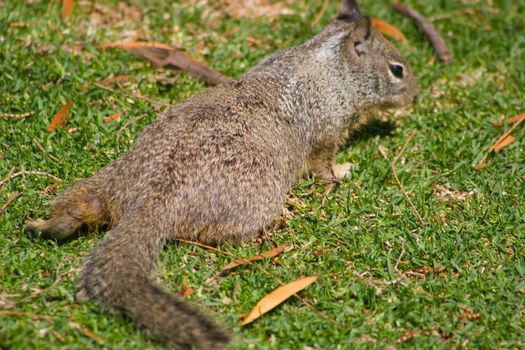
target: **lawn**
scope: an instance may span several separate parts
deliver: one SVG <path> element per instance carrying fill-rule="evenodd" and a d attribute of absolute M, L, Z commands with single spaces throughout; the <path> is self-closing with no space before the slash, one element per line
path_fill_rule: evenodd
<path fill-rule="evenodd" d="M 221 245 L 220 250 L 245 258 L 277 246 L 290 245 L 280 256 L 255 263 L 271 274 L 246 265 L 223 277 L 216 273 L 232 258 L 191 244 L 172 243 L 164 251 L 158 274 L 164 285 L 178 293 L 185 284 L 189 300 L 239 334 L 231 349 L 470 348 L 525 348 L 525 129 L 522 123 L 512 134 L 517 140 L 496 154 L 490 154 L 483 169 L 474 168 L 497 138 L 511 127 L 507 119 L 525 111 L 525 3 L 516 1 L 403 1 L 433 20 L 454 53 L 454 63 L 446 66 L 435 59 L 432 47 L 411 20 L 394 13 L 388 1 L 361 1 L 362 11 L 395 25 L 410 41 L 400 47 L 410 61 L 422 91 L 414 106 L 389 114 L 396 124 L 381 122 L 356 134 L 337 160 L 354 164 L 353 177 L 333 186 L 315 178 L 305 179 L 291 192 L 286 213 L 264 237 L 240 246 Z M 76 1 L 72 18 L 64 20 L 60 1 L 0 1 L 0 181 L 18 172 L 25 174 L 0 183 L 0 208 L 13 199 L 0 215 L 0 349 L 162 349 L 160 345 L 138 333 L 125 318 L 102 312 L 94 302 L 75 302 L 76 278 L 84 258 L 105 232 L 92 232 L 62 243 L 45 240 L 22 229 L 27 217 L 46 217 L 51 200 L 65 187 L 91 174 L 126 151 L 143 129 L 162 111 L 207 86 L 203 82 L 184 73 L 158 69 L 123 49 L 99 49 L 103 43 L 138 39 L 166 43 L 180 48 L 229 77 L 237 77 L 270 53 L 305 41 L 323 28 L 337 11 L 338 1 L 332 1 L 317 25 L 310 25 L 321 9 L 322 1 L 294 1 L 285 14 L 271 18 L 230 16 L 233 10 L 203 1 Z M 277 280 L 289 282 L 307 275 L 321 275 L 319 280 L 299 294 L 333 321 L 326 320 L 294 298 L 244 328 L 235 326 L 260 298 L 279 286 Z M 68 101 L 73 101 L 66 124 L 55 132 L 47 131 L 52 118 Z M 393 177 L 391 163 L 397 154 L 396 173 L 425 223 L 421 223 Z M 128 77 L 108 90 L 94 84 L 115 75 Z M 6 114 L 34 113 L 26 118 L 13 118 Z M 121 112 L 117 121 L 104 120 Z"/>

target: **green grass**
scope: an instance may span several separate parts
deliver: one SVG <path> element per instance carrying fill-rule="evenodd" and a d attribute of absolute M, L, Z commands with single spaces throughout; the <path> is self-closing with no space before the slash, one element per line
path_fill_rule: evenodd
<path fill-rule="evenodd" d="M 521 126 L 513 133 L 517 141 L 489 160 L 486 168 L 477 171 L 474 167 L 491 143 L 510 126 L 496 127 L 490 122 L 525 111 L 525 6 L 515 1 L 494 0 L 493 10 L 484 2 L 405 1 L 427 16 L 453 14 L 436 22 L 456 57 L 453 66 L 432 63 L 433 51 L 413 22 L 394 13 L 385 1 L 362 1 L 362 7 L 370 14 L 394 24 L 408 36 L 411 45 L 403 48 L 420 82 L 421 96 L 411 111 L 398 118 L 396 127 L 390 134 L 362 133 L 337 158 L 355 164 L 353 175 L 324 196 L 326 185 L 314 179 L 304 179 L 293 192 L 295 199 L 286 206 L 294 215 L 268 235 L 275 244 L 292 244 L 294 248 L 271 260 L 257 263 L 285 282 L 307 275 L 321 274 L 320 280 L 301 293 L 311 304 L 337 321 L 337 327 L 292 299 L 243 329 L 234 326 L 260 298 L 278 286 L 277 282 L 254 268 L 246 267 L 220 278 L 215 274 L 230 258 L 182 243 L 167 246 L 158 272 L 167 287 L 179 292 L 182 281 L 196 291 L 189 299 L 239 334 L 233 349 L 454 348 L 525 348 L 525 129 Z M 90 2 L 77 2 L 73 18 L 65 23 L 60 17 L 60 2 L 4 0 L 0 14 L 0 113 L 36 112 L 27 119 L 0 118 L 0 180 L 13 171 L 44 171 L 62 180 L 36 175 L 17 176 L 0 189 L 0 206 L 17 191 L 22 194 L 0 216 L 0 349 L 144 349 L 162 348 L 138 332 L 123 318 L 102 312 L 95 303 L 78 303 L 74 300 L 76 275 L 87 253 L 105 234 L 98 231 L 58 245 L 22 230 L 25 218 L 46 216 L 49 203 L 61 189 L 91 174 L 123 153 L 158 112 L 151 103 L 95 87 L 95 82 L 112 76 L 129 75 L 135 79 L 123 86 L 164 103 L 176 104 L 204 87 L 203 83 L 184 74 L 158 70 L 123 50 L 99 50 L 98 44 L 139 35 L 144 39 L 180 45 L 226 75 L 236 77 L 274 50 L 302 42 L 321 29 L 338 8 L 333 0 L 320 24 L 313 28 L 309 24 L 319 10 L 320 2 L 298 2 L 293 8 L 296 14 L 268 20 L 233 19 L 208 6 L 196 7 L 161 1 L 97 4 L 107 15 L 89 14 Z M 394 180 L 389 162 L 380 155 L 379 146 L 386 147 L 392 160 L 412 131 L 417 130 L 398 166 L 399 176 L 427 225 L 421 226 Z M 67 125 L 54 134 L 46 130 L 54 114 L 68 99 L 74 102 Z M 261 245 L 252 241 L 240 247 L 225 245 L 220 248 L 246 258 L 270 247 L 268 240 Z M 447 199 L 439 196 L 439 186 L 449 186 L 454 191 L 471 194 L 464 199 Z M 121 120 L 105 124 L 102 118 L 122 111 Z M 116 134 L 128 122 L 145 113 L 146 117 L 124 129 L 117 140 Z M 424 268 L 441 268 L 442 272 L 410 274 Z M 454 13 L 467 5 L 476 15 Z M 470 311 L 482 315 L 476 319 L 461 318 Z M 92 332 L 96 337 L 83 335 L 74 324 Z M 411 333 L 417 336 L 402 342 L 401 336 Z"/>

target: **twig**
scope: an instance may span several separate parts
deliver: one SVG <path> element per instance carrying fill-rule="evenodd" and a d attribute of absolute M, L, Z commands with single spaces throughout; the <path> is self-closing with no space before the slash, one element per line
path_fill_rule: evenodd
<path fill-rule="evenodd" d="M 4 180 L 0 181 L 0 188 L 2 188 L 5 184 L 6 183 L 14 178 L 25 175 L 41 175 L 49 177 L 55 179 L 53 180 L 61 181 L 61 179 L 51 174 L 45 172 L 39 171 L 19 171 L 21 172 L 14 173 L 7 176 Z"/>
<path fill-rule="evenodd" d="M 396 273 L 399 273 L 398 266 L 405 252 L 404 247 L 405 242 L 403 241 L 401 248 L 401 251 L 399 256 L 395 263 L 394 268 L 393 268 Z"/>
<path fill-rule="evenodd" d="M 122 85 L 120 82 L 116 82 L 117 85 L 121 91 L 130 96 L 133 96 L 137 98 L 142 99 L 152 104 L 154 104 L 166 107 L 172 107 L 173 105 L 163 102 L 154 100 L 150 98 L 139 93 L 128 92 Z"/>
<path fill-rule="evenodd" d="M 117 82 L 117 85 L 122 93 L 123 93 L 127 96 L 136 98 L 144 100 L 152 104 L 162 106 L 169 107 L 173 107 L 171 106 L 173 105 L 162 102 L 154 100 L 146 96 L 142 95 L 138 93 L 132 93 L 127 91 L 122 85 Z M 116 90 L 106 85 L 99 83 L 101 82 L 97 82 L 93 84 L 98 87 L 113 93 L 117 92 Z"/>
<path fill-rule="evenodd" d="M 232 80 L 203 63 L 196 61 L 179 50 L 174 48 L 167 48 L 147 46 L 131 48 L 127 49 L 140 57 L 141 57 L 149 61 L 158 67 L 170 69 L 180 69 L 186 71 L 191 75 L 201 79 L 210 84 L 214 85 L 228 82 Z"/>
<path fill-rule="evenodd" d="M 427 37 L 433 46 L 437 53 L 438 57 L 442 62 L 447 63 L 452 63 L 453 57 L 444 40 L 430 20 L 426 18 L 414 9 L 405 6 L 399 3 L 397 3 L 392 5 L 395 10 L 399 13 L 408 17 L 412 18 L 418 25 Z"/>
<path fill-rule="evenodd" d="M 144 118 L 147 114 L 148 113 L 145 113 L 137 117 L 132 120 L 125 123 L 117 132 L 116 137 L 117 141 L 119 140 L 123 131 L 132 124 L 139 121 Z"/>
<path fill-rule="evenodd" d="M 320 10 L 312 21 L 311 24 L 312 27 L 317 25 L 324 14 L 328 6 L 329 0 L 324 0 L 323 4 Z"/>
<path fill-rule="evenodd" d="M 38 148 L 45 154 L 54 161 L 57 162 L 59 162 L 58 158 L 54 157 L 53 155 L 48 153 L 40 143 L 35 139 L 33 139 L 33 141 Z"/>
<path fill-rule="evenodd" d="M 521 116 L 510 129 L 497 139 L 497 141 L 492 144 L 488 150 L 485 155 L 475 167 L 476 169 L 480 169 L 484 167 L 484 163 L 486 159 L 487 159 L 489 155 L 498 145 L 500 143 L 506 138 L 507 138 L 510 134 L 519 124 L 525 120 L 525 114 L 524 112 Z"/>
<path fill-rule="evenodd" d="M 244 263 L 252 266 L 278 282 L 282 287 L 285 283 L 270 273 L 270 272 L 256 264 L 246 259 L 239 257 L 234 254 L 221 250 L 217 248 L 200 243 L 179 238 L 174 239 L 181 242 L 195 245 L 206 249 L 211 250 L 224 255 L 229 256 Z M 316 313 L 322 318 L 338 326 L 338 322 L 333 319 L 319 310 L 302 298 L 297 294 L 293 295 L 298 299 L 308 308 Z"/>
<path fill-rule="evenodd" d="M 412 202 L 410 198 L 404 188 L 397 174 L 396 169 L 396 164 L 399 158 L 401 157 L 405 150 L 408 144 L 415 134 L 416 130 L 413 130 L 406 140 L 401 150 L 395 157 L 391 163 L 391 168 L 395 179 L 402 192 L 409 203 L 418 219 L 421 224 L 421 225 L 425 226 L 425 223 L 422 218 L 417 209 Z"/>
<path fill-rule="evenodd" d="M 27 312 L 16 311 L 12 310 L 0 310 L 0 315 L 15 316 L 25 316 L 30 317 L 34 319 L 40 319 L 50 321 L 52 317 L 45 315 L 35 314 Z"/>
<path fill-rule="evenodd" d="M 81 326 L 77 323 L 73 322 L 69 322 L 69 325 L 83 335 L 93 340 L 102 345 L 104 344 L 103 340 L 88 329 Z"/>
<path fill-rule="evenodd" d="M 0 117 L 11 118 L 20 119 L 29 117 L 35 114 L 34 110 L 29 112 L 19 114 L 11 113 L 2 113 L 1 112 Z"/>
<path fill-rule="evenodd" d="M 15 200 L 23 194 L 21 193 L 15 192 L 17 193 L 14 193 L 0 209 L 0 215 L 2 215 L 6 208 Z"/>

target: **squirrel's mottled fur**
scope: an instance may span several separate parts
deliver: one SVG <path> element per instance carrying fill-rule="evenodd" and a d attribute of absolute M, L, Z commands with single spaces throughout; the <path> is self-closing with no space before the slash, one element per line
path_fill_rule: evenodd
<path fill-rule="evenodd" d="M 287 193 L 307 170 L 332 181 L 344 175 L 349 167 L 334 164 L 336 152 L 348 133 L 358 125 L 364 112 L 375 107 L 401 106 L 411 102 L 419 90 L 407 62 L 394 47 L 370 26 L 370 20 L 360 14 L 355 1 L 345 0 L 338 17 L 322 32 L 304 44 L 272 55 L 237 80 L 202 91 L 159 117 L 138 139 L 128 152 L 102 169 L 90 178 L 80 181 L 67 190 L 54 202 L 51 219 L 28 222 L 27 228 L 51 238 L 63 239 L 84 225 L 107 225 L 110 229 L 103 241 L 90 254 L 80 276 L 80 295 L 98 300 L 104 307 L 126 314 L 139 328 L 146 330 L 166 343 L 182 348 L 216 349 L 226 344 L 231 337 L 188 304 L 158 285 L 152 275 L 161 249 L 169 239 L 180 238 L 214 244 L 229 240 L 246 240 L 253 237 L 279 213 Z"/>

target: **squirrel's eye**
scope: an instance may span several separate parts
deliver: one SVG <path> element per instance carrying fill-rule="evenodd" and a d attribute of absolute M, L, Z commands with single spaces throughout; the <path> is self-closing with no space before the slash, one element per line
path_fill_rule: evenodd
<path fill-rule="evenodd" d="M 402 78 L 403 76 L 403 66 L 398 64 L 390 64 L 389 67 L 390 70 L 394 76 L 398 78 Z"/>

